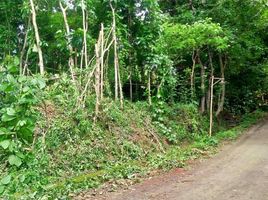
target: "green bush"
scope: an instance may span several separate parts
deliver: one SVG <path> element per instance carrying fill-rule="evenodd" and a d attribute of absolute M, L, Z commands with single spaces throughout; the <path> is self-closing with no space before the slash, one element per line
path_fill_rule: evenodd
<path fill-rule="evenodd" d="M 34 108 L 40 100 L 41 91 L 45 86 L 45 81 L 41 78 L 37 76 L 35 77 L 31 77 L 19 76 L 17 71 L 18 67 L 18 59 L 9 57 L 8 58 L 0 69 L 0 108 L 1 106 L 0 115 L 0 160 L 8 160 L 9 165 L 13 165 L 18 167 L 22 164 L 25 157 L 24 153 L 26 148 L 30 145 L 33 139 L 34 131 L 36 123 L 37 117 L 37 112 Z"/>
<path fill-rule="evenodd" d="M 163 102 L 159 102 L 153 106 L 153 114 L 154 124 L 158 129 L 161 134 L 165 136 L 170 143 L 174 144 L 178 144 L 185 141 L 189 141 L 193 140 L 196 135 L 202 134 L 208 130 L 208 125 L 207 121 L 205 117 L 201 116 L 196 105 L 192 104 L 174 104 L 171 106 Z"/>

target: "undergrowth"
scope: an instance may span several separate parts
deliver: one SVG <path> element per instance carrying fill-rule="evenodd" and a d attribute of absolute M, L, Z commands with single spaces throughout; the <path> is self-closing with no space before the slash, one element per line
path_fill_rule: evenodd
<path fill-rule="evenodd" d="M 177 167 L 183 167 L 188 161 L 207 155 L 223 140 L 235 139 L 244 130 L 264 116 L 263 112 L 257 112 L 246 115 L 241 121 L 240 125 L 226 131 L 219 131 L 212 137 L 207 137 L 208 123 L 207 118 L 199 114 L 196 105 L 175 104 L 171 106 L 161 102 L 151 107 L 144 102 L 131 103 L 125 100 L 123 111 L 118 103 L 110 99 L 104 99 L 101 106 L 101 112 L 94 123 L 94 102 L 90 97 L 86 99 L 86 107 L 82 109 L 76 109 L 76 102 L 77 96 L 68 79 L 64 79 L 48 86 L 42 101 L 37 107 L 39 115 L 32 149 L 25 155 L 24 163 L 19 166 L 11 166 L 6 163 L 1 162 L 1 180 L 0 193 L 4 199 L 69 199 L 71 195 L 90 188 L 96 188 L 108 180 L 125 179 L 130 179 L 142 176 L 154 169 L 168 170 Z"/>

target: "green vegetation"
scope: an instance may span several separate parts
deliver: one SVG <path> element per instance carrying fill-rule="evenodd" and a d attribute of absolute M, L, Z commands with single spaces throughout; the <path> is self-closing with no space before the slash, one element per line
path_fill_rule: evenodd
<path fill-rule="evenodd" d="M 160 169 L 167 170 L 176 167 L 183 167 L 188 160 L 195 159 L 210 154 L 215 147 L 217 147 L 221 140 L 232 139 L 236 138 L 244 129 L 256 122 L 265 115 L 263 112 L 255 112 L 244 117 L 241 122 L 240 126 L 234 128 L 227 131 L 222 131 L 210 139 L 205 133 L 192 132 L 186 144 L 184 143 L 173 145 L 165 143 L 164 140 L 170 140 L 170 136 L 165 137 L 166 132 L 163 130 L 164 124 L 157 122 L 157 127 L 161 127 L 159 132 L 153 132 L 160 135 L 159 140 L 164 143 L 165 152 L 162 151 L 158 144 L 150 133 L 155 128 L 151 125 L 150 114 L 150 109 L 147 104 L 134 104 L 126 103 L 126 107 L 127 113 L 120 111 L 116 105 L 109 101 L 111 108 L 103 117 L 105 118 L 105 124 L 100 123 L 95 125 L 88 130 L 90 134 L 80 131 L 88 128 L 88 124 L 81 125 L 78 129 L 73 129 L 71 124 L 77 119 L 60 114 L 61 107 L 57 105 L 58 111 L 53 111 L 50 107 L 50 114 L 54 116 L 50 126 L 50 130 L 47 134 L 46 143 L 46 148 L 43 150 L 42 139 L 39 140 L 35 146 L 34 150 L 27 154 L 28 159 L 23 161 L 26 163 L 19 169 L 12 168 L 7 171 L 3 179 L 5 182 L 6 176 L 11 178 L 5 186 L 5 195 L 17 198 L 21 197 L 34 199 L 44 197 L 52 198 L 68 196 L 68 194 L 98 186 L 105 181 L 117 179 L 132 179 L 145 174 L 154 169 Z M 184 119 L 179 120 L 179 115 L 174 119 L 169 118 L 171 123 L 179 125 L 173 127 L 174 130 L 181 128 L 181 124 L 191 127 L 191 120 L 186 124 Z M 178 105 L 178 109 L 183 113 L 200 117 L 196 110 L 192 110 L 187 107 Z M 177 137 L 185 138 L 183 131 L 181 136 L 179 132 Z M 145 120 L 148 125 L 144 124 Z"/>
<path fill-rule="evenodd" d="M 120 106 L 109 99 L 105 99 L 98 122 L 94 123 L 91 110 L 73 113 L 68 111 L 76 102 L 69 99 L 68 92 L 61 95 L 63 88 L 67 91 L 72 90 L 72 85 L 68 83 L 66 79 L 62 79 L 51 85 L 39 96 L 46 100 L 39 104 L 35 110 L 39 110 L 40 114 L 33 146 L 21 146 L 23 154 L 21 166 L 12 166 L 6 162 L 1 165 L 4 169 L 2 181 L 2 196 L 13 198 L 30 198 L 37 199 L 43 197 L 53 198 L 60 197 L 64 198 L 73 193 L 90 188 L 98 186 L 105 181 L 119 179 L 132 179 L 147 174 L 150 170 L 157 169 L 167 170 L 176 167 L 183 167 L 188 160 L 195 159 L 201 156 L 208 155 L 219 144 L 222 139 L 234 139 L 245 129 L 264 116 L 264 112 L 255 112 L 244 117 L 238 127 L 225 131 L 220 131 L 211 138 L 207 136 L 208 122 L 198 111 L 195 105 L 174 104 L 172 107 L 164 103 L 151 107 L 145 102 L 135 103 L 125 102 L 123 111 Z M 16 142 L 22 141 L 16 138 Z"/>
<path fill-rule="evenodd" d="M 134 179 L 144 176 L 154 169 L 167 170 L 177 167 L 185 167 L 187 161 L 210 155 L 223 141 L 236 139 L 243 131 L 264 117 L 267 110 L 268 78 L 267 46 L 268 12 L 267 1 L 241 0 L 164 1 L 160 0 L 70 0 L 1 0 L 0 5 L 0 162 L 0 199 L 69 199 L 73 195 L 90 188 L 95 188 L 108 181 L 120 179 Z M 209 113 L 214 121 L 212 138 L 208 134 L 210 126 Z"/>

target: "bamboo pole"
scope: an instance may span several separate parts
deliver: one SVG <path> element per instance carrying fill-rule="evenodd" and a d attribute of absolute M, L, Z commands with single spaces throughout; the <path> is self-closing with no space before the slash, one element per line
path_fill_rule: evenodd
<path fill-rule="evenodd" d="M 212 79 L 211 82 L 211 92 L 210 107 L 210 125 L 209 134 L 210 138 L 212 136 L 213 122 L 213 102 L 214 90 L 214 86 L 220 82 L 224 81 L 225 80 L 221 78 L 217 78 L 213 76 L 210 78 Z"/>
<path fill-rule="evenodd" d="M 211 96 L 209 97 L 211 97 L 210 102 L 210 125 L 209 134 L 210 138 L 212 136 L 213 120 L 213 97 L 214 93 L 213 95 L 214 85 L 214 76 L 212 76 L 211 79 L 211 93 L 210 91 Z"/>

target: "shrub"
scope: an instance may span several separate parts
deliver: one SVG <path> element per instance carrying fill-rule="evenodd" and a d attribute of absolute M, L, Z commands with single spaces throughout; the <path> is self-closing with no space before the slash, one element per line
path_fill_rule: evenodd
<path fill-rule="evenodd" d="M 19 167 L 23 162 L 25 148 L 31 143 L 33 139 L 33 135 L 36 123 L 37 113 L 34 109 L 34 106 L 39 102 L 40 98 L 40 92 L 45 86 L 45 81 L 38 76 L 34 77 L 19 76 L 17 71 L 19 62 L 17 58 L 9 57 L 0 68 L 0 108 L 1 106 L 0 115 L 0 148 L 1 160 L 7 160 L 9 164 Z"/>

